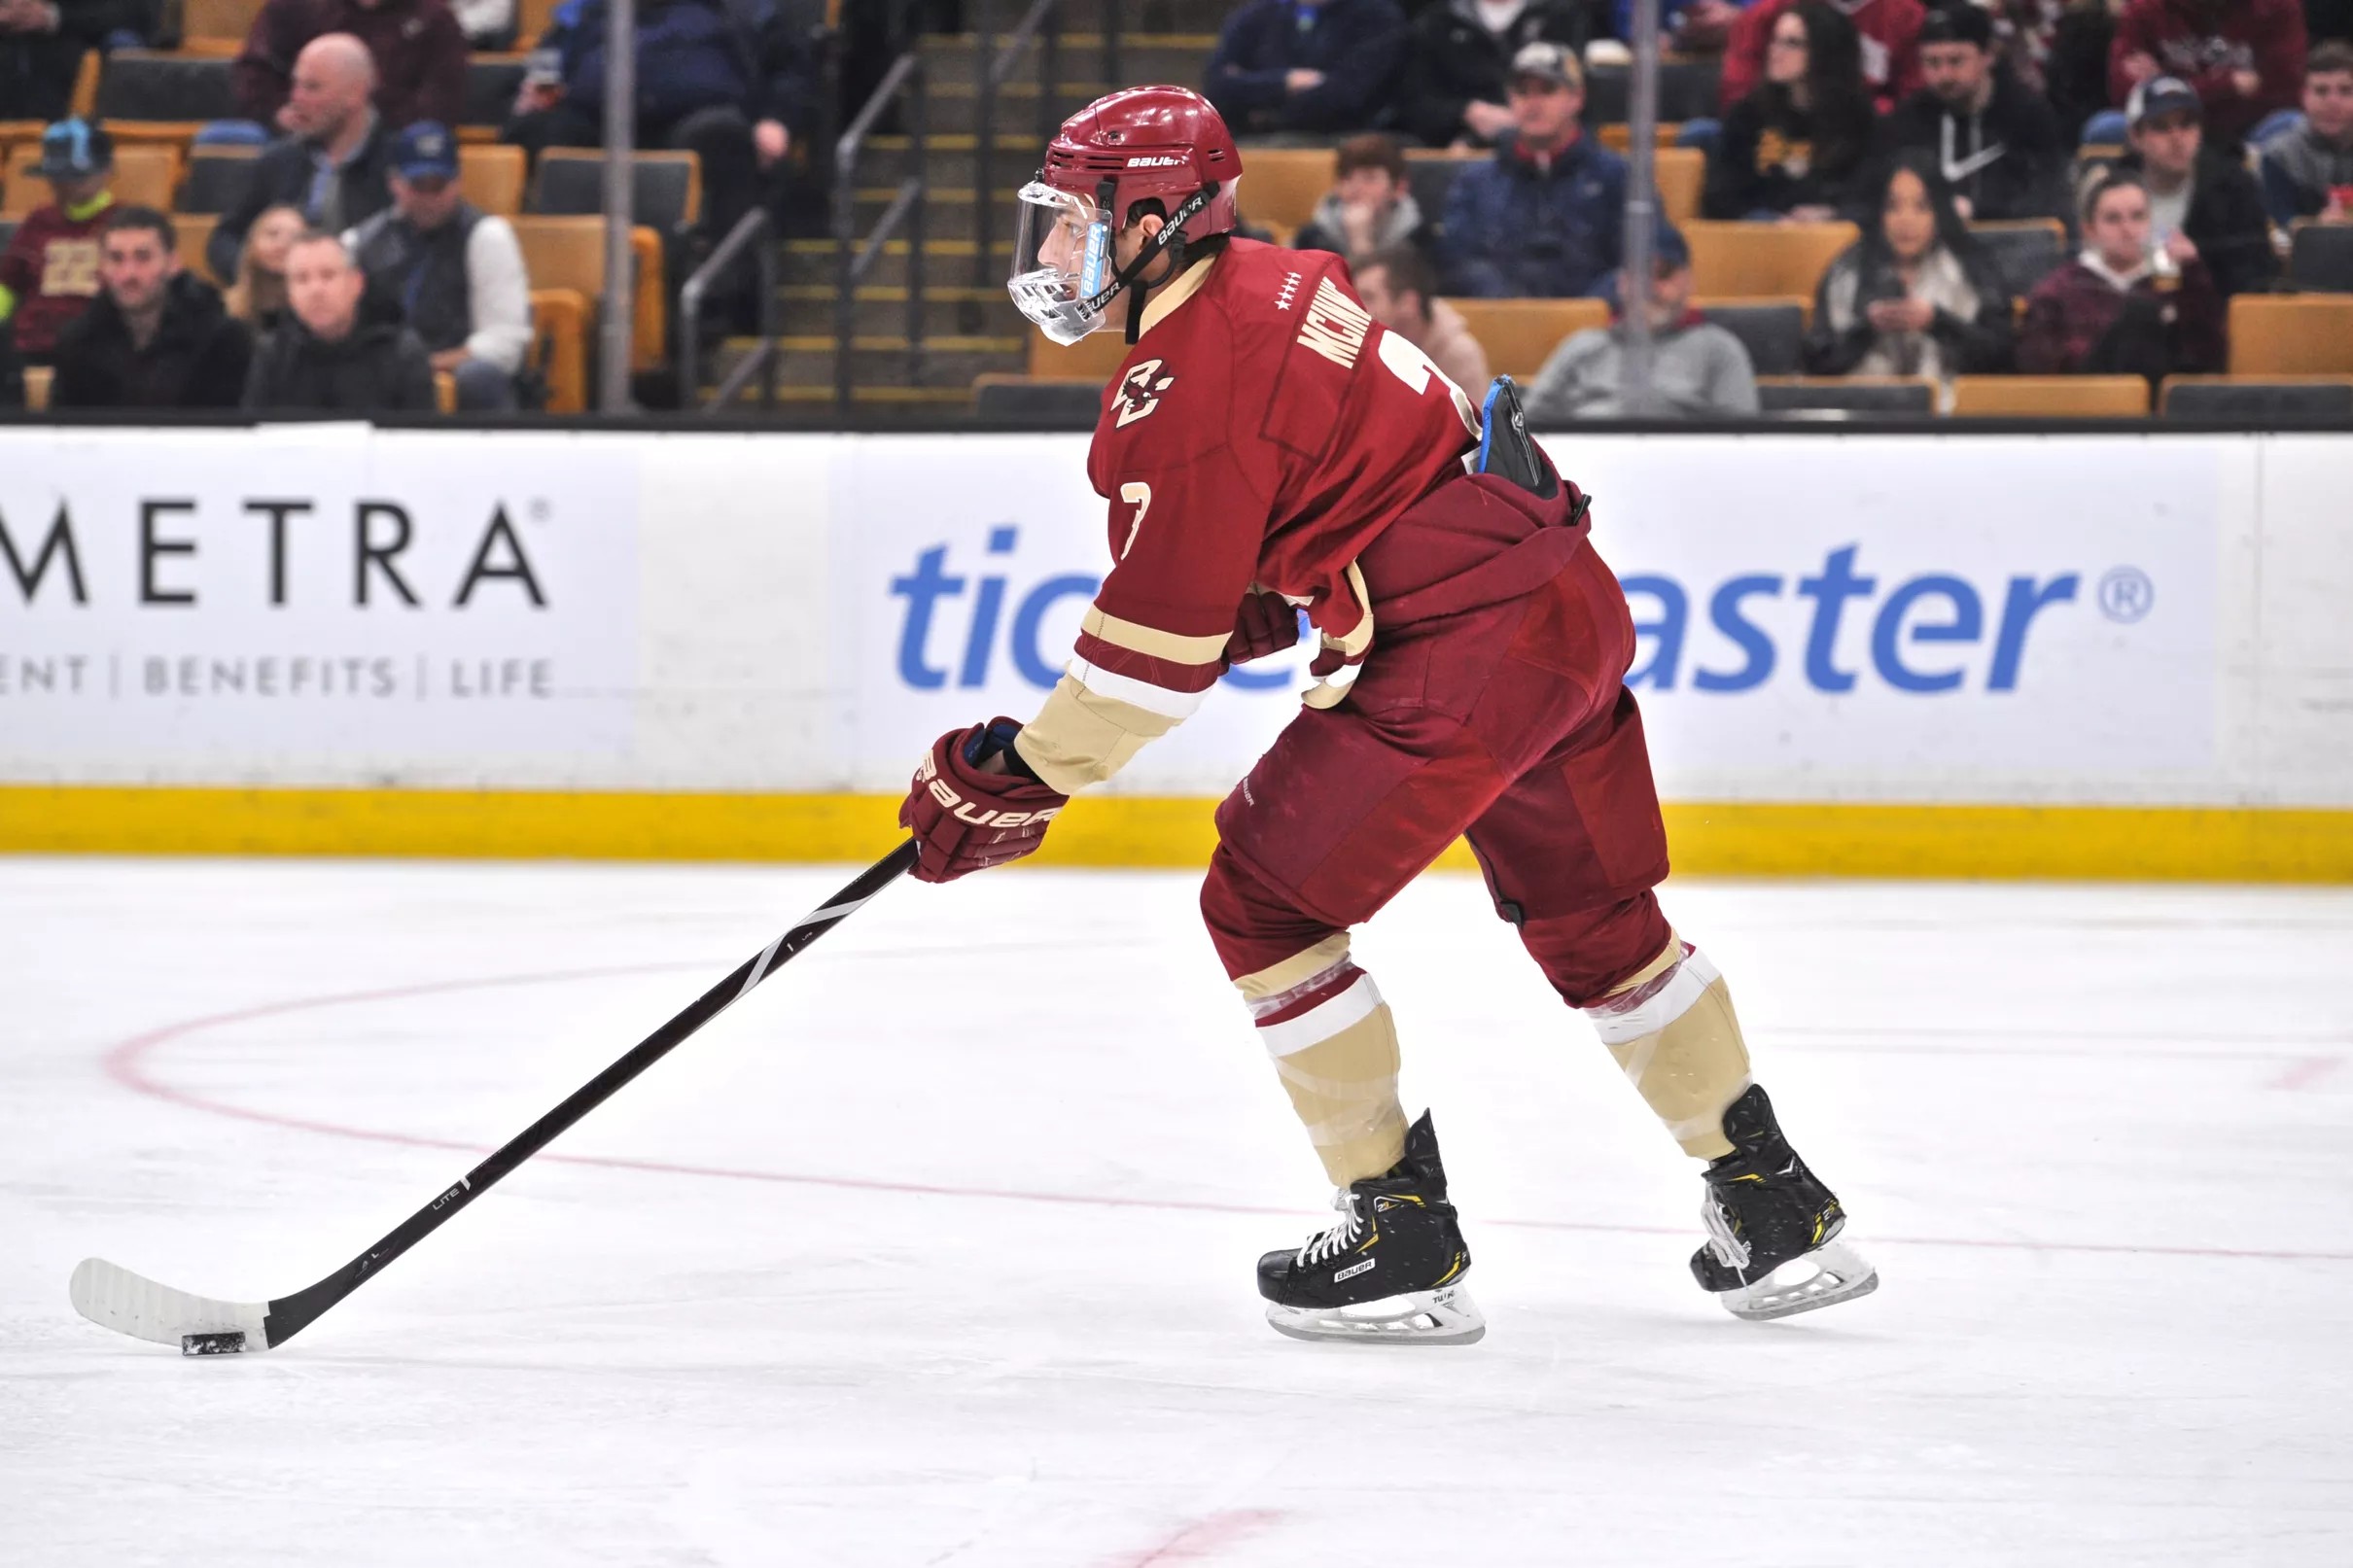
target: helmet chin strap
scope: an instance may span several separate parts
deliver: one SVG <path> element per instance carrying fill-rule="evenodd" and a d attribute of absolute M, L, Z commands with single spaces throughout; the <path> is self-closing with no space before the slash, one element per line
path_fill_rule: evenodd
<path fill-rule="evenodd" d="M 1219 183 L 1212 181 L 1193 193 L 1169 215 L 1160 230 L 1148 239 L 1133 261 L 1116 272 L 1110 282 L 1082 304 L 1088 315 L 1100 315 L 1122 289 L 1132 291 L 1125 338 L 1132 345 L 1140 336 L 1144 296 L 1150 289 L 1166 285 L 1183 270 L 1184 238 L 1181 226 L 1206 208 L 1218 192 Z M 1142 282 L 1142 272 L 1165 254 L 1171 258 L 1171 265 L 1157 280 Z"/>

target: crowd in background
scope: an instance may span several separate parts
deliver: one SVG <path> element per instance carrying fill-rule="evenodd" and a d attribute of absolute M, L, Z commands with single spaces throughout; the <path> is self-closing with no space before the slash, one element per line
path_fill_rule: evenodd
<path fill-rule="evenodd" d="M 2222 370 L 2228 299 L 2273 286 L 2288 225 L 2353 222 L 2353 5 L 2252 0 L 1664 0 L 1664 44 L 1682 57 L 1720 55 L 1719 97 L 1709 113 L 1666 125 L 1663 145 L 1699 149 L 1706 157 L 1703 217 L 1777 224 L 1852 220 L 1861 236 L 1820 278 L 1802 355 L 1809 374 L 1952 378 L 1993 372 L 2173 374 Z M 1623 66 L 1631 4 L 1587 0 L 1247 0 L 1230 15 L 1203 87 L 1233 123 L 1267 146 L 1341 142 L 1341 179 L 1298 242 L 1359 257 L 1419 248 L 1434 296 L 1605 298 L 1622 325 L 1570 337 L 1539 375 L 1530 402 L 1548 418 L 1616 412 L 1624 308 L 1645 296 L 1658 353 L 1657 391 L 1671 410 L 1734 415 L 1756 407 L 1745 348 L 1692 310 L 1688 245 L 1664 229 L 1647 288 L 1620 275 L 1628 166 L 1597 138 L 1587 105 L 1593 69 Z M 2019 305 L 1972 224 L 2055 220 L 2074 253 Z M 1452 177 L 1442 212 L 1423 213 L 1407 190 L 1401 148 L 1493 154 Z M 1441 299 L 1423 331 L 1445 336 Z"/>

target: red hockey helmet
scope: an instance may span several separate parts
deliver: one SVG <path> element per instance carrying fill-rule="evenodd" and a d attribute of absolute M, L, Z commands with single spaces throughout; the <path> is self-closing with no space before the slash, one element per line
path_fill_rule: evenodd
<path fill-rule="evenodd" d="M 1201 94 L 1175 86 L 1125 88 L 1103 97 L 1069 119 L 1047 148 L 1044 168 L 1020 193 L 1020 214 L 1009 290 L 1017 305 L 1054 340 L 1068 344 L 1106 325 L 1108 304 L 1166 250 L 1180 256 L 1184 242 L 1231 232 L 1239 226 L 1235 183 L 1242 171 L 1240 154 L 1218 112 Z M 1157 202 L 1167 226 L 1126 269 L 1114 265 L 1113 238 L 1146 201 Z"/>

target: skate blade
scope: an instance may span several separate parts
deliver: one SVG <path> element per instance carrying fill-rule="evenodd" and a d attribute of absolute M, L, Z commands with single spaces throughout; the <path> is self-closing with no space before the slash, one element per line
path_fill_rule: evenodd
<path fill-rule="evenodd" d="M 1344 1307 L 1293 1307 L 1270 1304 L 1266 1320 L 1279 1333 L 1299 1341 L 1411 1345 L 1457 1345 L 1477 1342 L 1487 1331 L 1484 1317 L 1463 1287 L 1449 1286 L 1432 1291 L 1412 1292 Z"/>
<path fill-rule="evenodd" d="M 1870 1294 L 1879 1287 L 1877 1270 L 1844 1241 L 1833 1241 L 1785 1264 L 1758 1282 L 1718 1294 L 1725 1309 L 1745 1321 L 1768 1321 L 1804 1313 Z"/>

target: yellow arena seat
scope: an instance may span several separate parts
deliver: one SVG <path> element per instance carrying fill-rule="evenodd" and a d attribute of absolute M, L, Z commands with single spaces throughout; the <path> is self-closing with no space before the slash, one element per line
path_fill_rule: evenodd
<path fill-rule="evenodd" d="M 1128 350 L 1123 330 L 1109 330 L 1089 334 L 1074 345 L 1066 346 L 1055 343 L 1040 331 L 1031 331 L 1027 372 L 1032 378 L 1051 380 L 1090 380 L 1100 384 L 1109 380 L 1125 358 Z M 1114 321 L 1124 325 L 1125 302 L 1115 302 Z"/>
<path fill-rule="evenodd" d="M 24 405 L 28 411 L 46 411 L 49 406 L 54 370 L 45 366 L 26 366 L 22 371 Z"/>
<path fill-rule="evenodd" d="M 547 413 L 578 413 L 586 410 L 586 345 L 589 303 L 579 293 L 567 289 L 534 289 L 530 296 L 534 338 L 539 366 L 547 386 Z"/>
<path fill-rule="evenodd" d="M 570 289 L 590 301 L 601 297 L 605 281 L 603 219 L 597 217 L 523 215 L 510 218 L 524 256 L 529 281 L 535 289 Z M 652 229 L 639 225 L 631 229 L 631 246 L 636 274 L 633 289 L 633 369 L 656 368 L 664 360 L 666 314 L 661 241 Z"/>
<path fill-rule="evenodd" d="M 1243 171 L 1237 191 L 1241 211 L 1247 222 L 1295 230 L 1312 217 L 1317 206 L 1331 190 L 1336 178 L 1337 153 L 1330 149 L 1249 149 L 1243 151 Z"/>
<path fill-rule="evenodd" d="M 527 161 L 522 148 L 504 145 L 462 145 L 459 150 L 460 185 L 466 199 L 484 213 L 511 217 L 520 211 L 527 171 Z"/>
<path fill-rule="evenodd" d="M 2230 300 L 2229 370 L 2234 375 L 2263 377 L 2286 374 L 2330 374 L 2353 372 L 2353 294 L 2323 294 L 2283 296 L 2241 294 Z"/>
<path fill-rule="evenodd" d="M 1527 380 L 1531 378 L 1562 341 L 1578 331 L 1608 325 L 1608 307 L 1598 299 L 1493 299 L 1458 297 L 1445 301 L 1461 315 L 1468 330 L 1487 351 L 1492 373 Z"/>
<path fill-rule="evenodd" d="M 1958 417 L 2078 418 L 2145 417 L 2151 409 L 2149 383 L 2138 376 L 2022 376 L 1987 375 L 1957 377 L 1953 384 L 1953 414 Z"/>
<path fill-rule="evenodd" d="M 1852 223 L 1791 224 L 1694 221 L 1682 226 L 1693 256 L 1695 293 L 1716 298 L 1803 296 L 1812 297 L 1829 263 L 1859 239 L 1859 229 Z"/>

